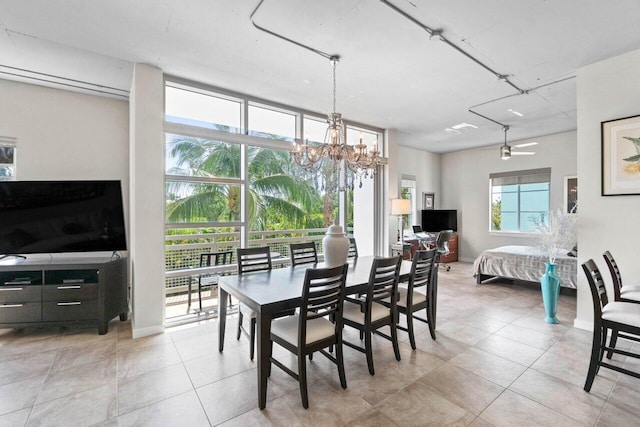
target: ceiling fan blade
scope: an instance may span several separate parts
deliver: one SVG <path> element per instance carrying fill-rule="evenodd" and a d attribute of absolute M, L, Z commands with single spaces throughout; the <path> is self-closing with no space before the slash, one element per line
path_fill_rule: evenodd
<path fill-rule="evenodd" d="M 518 148 L 522 148 L 531 146 L 539 144 L 536 142 L 528 142 L 530 143 L 525 143 L 514 145 L 512 146 Z"/>
<path fill-rule="evenodd" d="M 535 152 L 517 151 L 513 151 L 512 150 L 511 155 L 534 155 L 535 153 Z"/>

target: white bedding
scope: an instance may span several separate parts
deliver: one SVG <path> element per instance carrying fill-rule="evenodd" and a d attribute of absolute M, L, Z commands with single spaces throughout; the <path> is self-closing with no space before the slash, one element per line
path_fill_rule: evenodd
<path fill-rule="evenodd" d="M 547 257 L 538 248 L 527 246 L 505 246 L 486 250 L 474 261 L 473 271 L 478 283 L 490 277 L 501 277 L 534 282 L 538 282 L 545 271 L 545 264 Z M 556 270 L 561 278 L 561 287 L 577 288 L 577 258 L 566 255 L 569 249 L 556 258 Z"/>

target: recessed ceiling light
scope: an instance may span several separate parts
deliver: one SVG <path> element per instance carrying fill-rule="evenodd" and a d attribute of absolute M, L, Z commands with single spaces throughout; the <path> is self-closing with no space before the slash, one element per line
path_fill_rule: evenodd
<path fill-rule="evenodd" d="M 464 123 L 462 123 L 452 126 L 452 128 L 457 130 L 460 129 L 469 127 L 477 129 L 478 127 L 474 125 L 466 123 L 462 122 Z"/>
<path fill-rule="evenodd" d="M 520 117 L 522 117 L 525 115 L 517 111 L 512 109 L 508 109 L 508 111 Z"/>

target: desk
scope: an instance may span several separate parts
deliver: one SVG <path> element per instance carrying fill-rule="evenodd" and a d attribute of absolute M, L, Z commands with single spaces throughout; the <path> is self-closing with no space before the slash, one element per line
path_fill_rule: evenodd
<path fill-rule="evenodd" d="M 266 405 L 269 358 L 271 318 L 273 314 L 300 306 L 304 279 L 306 270 L 310 265 L 305 266 L 290 267 L 263 272 L 250 273 L 236 276 L 220 276 L 219 281 L 219 351 L 223 352 L 226 321 L 228 294 L 232 295 L 257 313 L 257 349 L 258 401 L 260 409 L 264 409 Z M 346 294 L 352 294 L 365 291 L 368 283 L 370 272 L 374 257 L 366 256 L 350 260 L 347 276 Z M 400 275 L 402 281 L 407 279 L 411 269 L 411 262 L 403 261 L 401 266 Z M 313 267 L 325 267 L 320 262 Z"/>

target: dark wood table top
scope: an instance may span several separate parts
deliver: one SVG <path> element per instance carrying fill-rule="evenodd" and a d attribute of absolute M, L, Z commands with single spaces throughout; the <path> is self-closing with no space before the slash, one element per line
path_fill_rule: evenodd
<path fill-rule="evenodd" d="M 305 273 L 308 268 L 320 268 L 325 267 L 324 263 L 301 265 L 297 266 L 245 274 L 219 277 L 219 284 L 225 291 L 238 298 L 256 312 L 271 313 L 298 306 L 302 295 L 302 289 Z M 372 264 L 375 257 L 371 256 L 363 256 L 348 261 L 347 287 L 347 295 L 363 291 L 368 281 Z M 400 277 L 405 278 L 409 275 L 411 267 L 411 261 L 403 261 L 401 266 Z"/>

